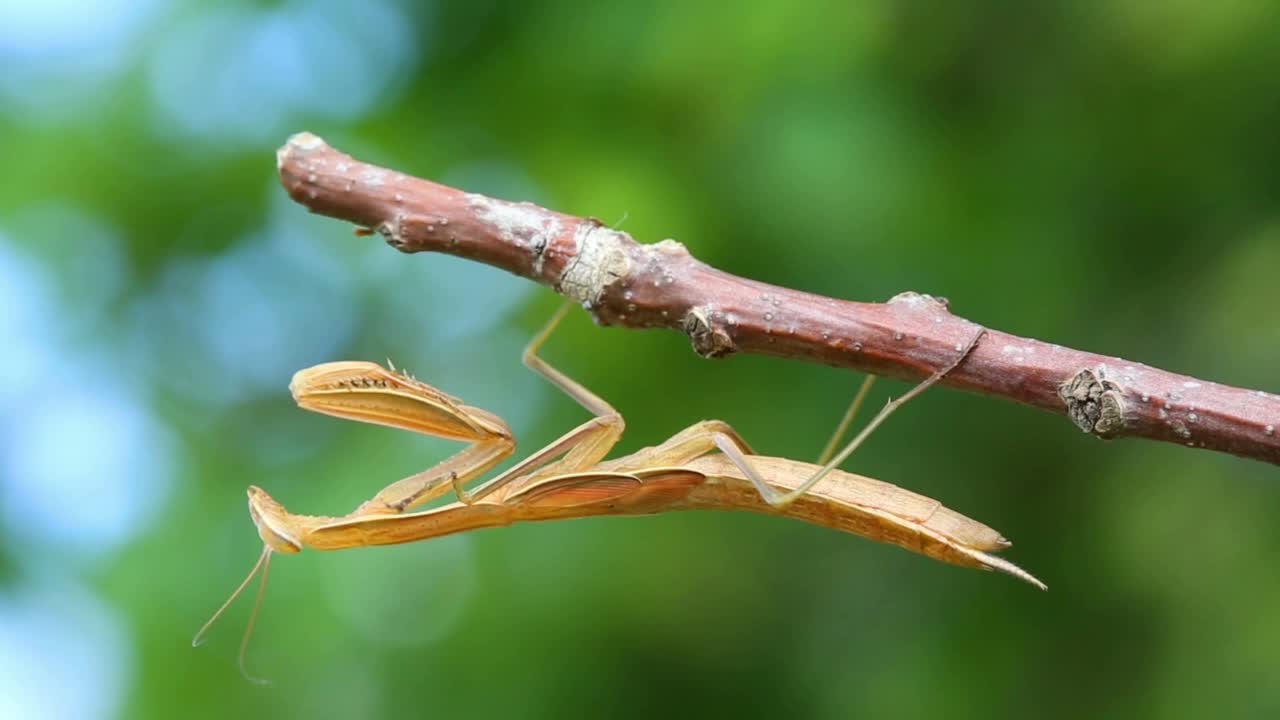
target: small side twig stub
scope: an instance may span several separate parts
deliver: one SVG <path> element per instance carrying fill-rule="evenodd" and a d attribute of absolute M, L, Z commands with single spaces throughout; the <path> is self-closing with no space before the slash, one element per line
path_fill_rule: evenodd
<path fill-rule="evenodd" d="M 1120 387 L 1105 378 L 1105 366 L 1094 369 L 1084 369 L 1059 386 L 1059 395 L 1066 404 L 1068 417 L 1084 432 L 1107 438 L 1123 431 L 1125 402 Z"/>

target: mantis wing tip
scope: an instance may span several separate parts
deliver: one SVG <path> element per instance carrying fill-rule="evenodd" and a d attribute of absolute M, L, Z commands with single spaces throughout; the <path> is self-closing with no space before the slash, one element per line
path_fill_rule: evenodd
<path fill-rule="evenodd" d="M 1043 591 L 1048 591 L 1047 585 L 1034 576 L 1013 563 L 998 557 L 979 551 L 971 551 L 972 555 L 984 568 L 1012 576 L 1034 586 Z"/>

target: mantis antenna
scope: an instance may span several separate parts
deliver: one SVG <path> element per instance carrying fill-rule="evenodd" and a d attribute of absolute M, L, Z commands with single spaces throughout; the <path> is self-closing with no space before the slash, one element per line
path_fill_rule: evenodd
<path fill-rule="evenodd" d="M 198 631 L 192 641 L 193 648 L 203 644 L 207 632 L 210 628 L 239 596 L 261 569 L 262 575 L 254 606 L 240 645 L 238 660 L 240 670 L 245 679 L 255 684 L 264 685 L 269 684 L 268 680 L 251 676 L 247 671 L 245 661 L 248 646 L 262 602 L 268 577 L 271 556 L 274 550 L 268 545 L 264 545 L 263 550 L 251 571 L 223 604 Z"/>

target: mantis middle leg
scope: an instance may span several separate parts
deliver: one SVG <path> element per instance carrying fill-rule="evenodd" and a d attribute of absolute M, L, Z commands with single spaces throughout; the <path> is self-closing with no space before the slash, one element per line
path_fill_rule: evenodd
<path fill-rule="evenodd" d="M 847 445 L 811 476 L 792 490 L 785 492 L 780 491 L 767 484 L 758 472 L 753 468 L 747 455 L 742 450 L 740 441 L 725 434 L 715 434 L 712 438 L 718 449 L 731 459 L 751 482 L 766 501 L 774 507 L 785 507 L 803 495 L 858 448 L 879 425 L 901 406 L 927 389 L 960 365 L 970 354 L 986 331 L 981 327 L 952 362 L 934 372 L 903 395 L 888 402 Z M 870 376 L 864 383 L 845 418 L 837 429 L 828 447 L 836 445 L 869 388 L 872 381 Z"/>
<path fill-rule="evenodd" d="M 738 467 L 767 502 L 774 507 L 785 507 L 806 493 L 833 469 L 847 459 L 888 416 L 953 370 L 969 355 L 986 330 L 979 330 L 951 363 L 938 370 L 897 399 L 892 400 L 846 445 L 832 458 L 832 452 L 865 399 L 874 379 L 871 375 L 863 382 L 852 403 L 823 452 L 819 462 L 822 467 L 793 489 L 783 492 L 768 484 L 752 465 L 749 456 L 755 454 L 742 437 L 727 423 L 717 420 L 703 421 L 690 426 L 660 445 L 642 450 L 629 456 L 599 464 L 598 470 L 624 472 L 661 465 L 676 466 L 718 449 Z"/>

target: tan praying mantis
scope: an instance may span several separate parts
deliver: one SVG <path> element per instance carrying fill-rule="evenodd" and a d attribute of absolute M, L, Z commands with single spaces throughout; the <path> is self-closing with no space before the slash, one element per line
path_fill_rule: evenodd
<path fill-rule="evenodd" d="M 565 304 L 525 348 L 523 361 L 595 416 L 471 491 L 465 487 L 514 452 L 515 441 L 509 426 L 495 414 L 476 408 L 406 374 L 368 362 L 329 362 L 296 372 L 289 387 L 298 406 L 321 413 L 470 442 L 467 447 L 433 467 L 392 483 L 344 517 L 294 515 L 256 485 L 248 488 L 249 511 L 265 547 L 252 571 L 193 639 L 194 646 L 260 570 L 262 575 L 257 601 L 240 647 L 240 668 L 265 587 L 271 554 L 404 543 L 480 528 L 503 526 L 516 522 L 613 515 L 637 515 L 689 509 L 743 510 L 791 517 L 897 545 L 948 563 L 1006 573 L 1045 590 L 1047 586 L 1015 565 L 991 554 L 1011 546 L 999 533 L 928 498 L 890 484 L 836 469 L 892 412 L 961 364 L 983 333 L 980 329 L 956 359 L 887 405 L 839 453 L 831 454 L 868 392 L 873 376 L 868 376 L 816 465 L 783 458 L 756 455 L 732 427 L 719 420 L 700 421 L 659 444 L 613 460 L 603 460 L 625 429 L 622 417 L 611 405 L 543 360 L 537 352 L 572 305 Z M 453 489 L 458 501 L 420 512 L 407 512 Z"/>

